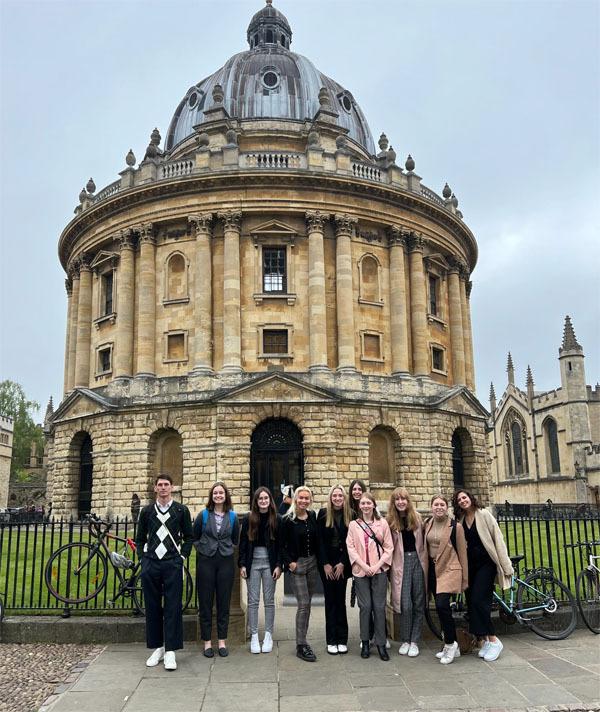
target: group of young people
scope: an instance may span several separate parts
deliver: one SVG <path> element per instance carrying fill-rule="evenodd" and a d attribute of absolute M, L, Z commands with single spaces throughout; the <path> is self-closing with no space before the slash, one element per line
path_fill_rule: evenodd
<path fill-rule="evenodd" d="M 450 603 L 451 595 L 465 592 L 469 616 L 469 631 L 482 641 L 478 655 L 487 661 L 495 661 L 503 648 L 491 621 L 492 596 L 495 583 L 508 589 L 513 570 L 500 529 L 492 514 L 480 507 L 475 496 L 465 490 L 456 491 L 452 499 L 453 518 L 446 498 L 440 494 L 431 499 L 431 516 L 424 522 L 406 489 L 400 486 L 392 492 L 385 517 L 379 513 L 376 501 L 362 480 L 351 481 L 348 494 L 342 483 L 331 486 L 325 507 L 314 511 L 312 490 L 305 486 L 296 487 L 285 515 L 278 513 L 272 492 L 264 486 L 255 490 L 249 512 L 240 525 L 226 483 L 216 481 L 209 490 L 206 507 L 192 523 L 188 509 L 172 499 L 170 477 L 161 475 L 156 482 L 157 501 L 141 510 L 135 542 L 142 557 L 142 583 L 146 600 L 147 646 L 155 649 L 146 664 L 152 667 L 164 659 L 165 669 L 176 669 L 175 650 L 182 648 L 181 597 L 183 559 L 191 553 L 192 543 L 197 552 L 196 572 L 201 636 L 206 657 L 215 657 L 212 639 L 212 608 L 216 599 L 217 653 L 226 658 L 230 602 L 234 578 L 234 546 L 239 542 L 238 565 L 247 589 L 247 610 L 251 653 L 270 653 L 273 647 L 276 583 L 284 570 L 289 570 L 296 601 L 296 649 L 298 658 L 312 663 L 317 658 L 307 639 L 312 601 L 320 577 L 324 592 L 327 652 L 332 655 L 348 653 L 347 584 L 352 579 L 351 599 L 358 601 L 362 658 L 369 658 L 373 645 L 383 661 L 389 660 L 385 613 L 388 585 L 393 612 L 400 614 L 400 655 L 418 656 L 428 590 L 432 593 L 443 631 L 444 647 L 437 655 L 442 665 L 452 663 L 460 654 Z M 265 628 L 261 643 L 258 627 L 261 588 L 264 608 Z"/>

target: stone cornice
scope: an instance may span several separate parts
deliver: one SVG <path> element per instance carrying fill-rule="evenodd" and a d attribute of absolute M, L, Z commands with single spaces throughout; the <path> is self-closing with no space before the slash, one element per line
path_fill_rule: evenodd
<path fill-rule="evenodd" d="M 392 207 L 406 209 L 432 220 L 450 231 L 464 247 L 472 270 L 477 260 L 477 246 L 474 236 L 465 224 L 449 212 L 417 194 L 397 187 L 379 183 L 370 183 L 339 175 L 298 170 L 286 173 L 248 171 L 233 173 L 195 175 L 167 181 L 160 181 L 122 191 L 96 205 L 74 218 L 64 229 L 59 241 L 59 256 L 64 267 L 68 263 L 70 251 L 74 248 L 80 235 L 100 221 L 116 215 L 137 205 L 148 204 L 167 197 L 181 195 L 196 195 L 208 192 L 275 186 L 279 188 L 285 187 L 316 191 L 329 189 L 344 195 L 372 198 Z"/>

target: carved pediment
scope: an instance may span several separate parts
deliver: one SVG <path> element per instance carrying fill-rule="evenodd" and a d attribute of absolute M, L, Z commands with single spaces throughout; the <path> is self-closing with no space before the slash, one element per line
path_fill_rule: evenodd
<path fill-rule="evenodd" d="M 53 424 L 57 422 L 99 414 L 110 410 L 114 407 L 110 401 L 87 389 L 78 389 L 74 391 L 63 401 L 55 412 L 52 419 Z"/>
<path fill-rule="evenodd" d="M 260 403 L 271 402 L 330 402 L 337 400 L 337 396 L 330 392 L 279 374 L 273 374 L 231 390 L 220 398 L 219 402 L 256 402 Z"/>
<path fill-rule="evenodd" d="M 442 408 L 447 411 L 463 414 L 468 416 L 489 418 L 489 414 L 483 406 L 473 394 L 467 389 L 463 387 L 454 388 L 440 399 L 435 402 L 435 405 Z"/>
<path fill-rule="evenodd" d="M 119 254 L 115 252 L 111 252 L 103 250 L 100 250 L 96 255 L 90 265 L 91 269 L 95 271 L 102 271 L 107 268 L 114 268 L 119 260 Z"/>
<path fill-rule="evenodd" d="M 256 227 L 251 233 L 251 237 L 255 245 L 273 240 L 280 242 L 290 242 L 293 244 L 298 236 L 298 232 L 286 224 L 276 220 L 272 220 Z"/>

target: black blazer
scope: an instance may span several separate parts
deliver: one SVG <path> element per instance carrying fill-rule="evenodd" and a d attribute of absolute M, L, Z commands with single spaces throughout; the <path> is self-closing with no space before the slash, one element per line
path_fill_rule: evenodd
<path fill-rule="evenodd" d="M 344 574 L 347 578 L 352 575 L 350 562 L 346 544 L 347 528 L 343 521 L 338 531 L 338 537 L 339 541 L 337 547 L 333 547 L 333 527 L 326 527 L 326 508 L 321 508 L 317 517 L 318 545 L 317 553 L 319 565 L 322 567 L 328 564 L 333 567 L 339 563 L 344 563 Z"/>
<path fill-rule="evenodd" d="M 252 564 L 255 545 L 254 541 L 248 540 L 249 518 L 247 514 L 243 519 L 241 527 L 238 555 L 238 568 L 245 567 L 249 576 Z M 269 539 L 267 547 L 271 572 L 273 573 L 276 567 L 283 568 L 281 552 L 282 530 L 282 517 L 277 513 L 277 522 L 275 536 L 274 540 Z"/>

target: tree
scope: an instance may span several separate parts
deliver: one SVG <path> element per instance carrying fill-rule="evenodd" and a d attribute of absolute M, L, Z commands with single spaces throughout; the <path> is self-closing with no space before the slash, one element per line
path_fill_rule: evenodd
<path fill-rule="evenodd" d="M 32 442 L 35 442 L 37 452 L 40 456 L 44 447 L 44 439 L 42 427 L 35 424 L 32 414 L 40 408 L 38 403 L 28 399 L 21 385 L 9 380 L 5 380 L 0 383 L 0 414 L 13 419 L 13 451 L 11 465 L 11 477 L 19 477 L 23 467 L 29 460 Z"/>

